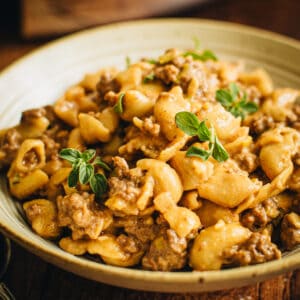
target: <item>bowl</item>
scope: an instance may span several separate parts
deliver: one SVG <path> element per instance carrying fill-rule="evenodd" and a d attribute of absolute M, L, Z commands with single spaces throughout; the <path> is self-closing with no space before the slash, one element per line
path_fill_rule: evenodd
<path fill-rule="evenodd" d="M 127 55 L 133 61 L 143 57 L 156 57 L 166 49 L 173 47 L 185 49 L 193 47 L 193 38 L 199 38 L 203 47 L 211 49 L 222 59 L 243 60 L 250 69 L 259 66 L 269 71 L 277 86 L 300 87 L 300 42 L 272 33 L 244 26 L 222 22 L 192 19 L 156 19 L 113 24 L 84 31 L 65 37 L 40 48 L 11 65 L 0 74 L 0 128 L 11 126 L 17 123 L 23 110 L 53 103 L 64 91 L 69 86 L 80 80 L 85 73 L 92 72 L 106 66 L 117 66 L 124 69 Z M 33 232 L 25 220 L 19 204 L 12 199 L 8 192 L 4 175 L 0 179 L 0 230 L 9 237 L 31 252 L 39 256 L 46 261 L 66 270 L 90 279 L 109 284 L 133 289 L 166 292 L 198 292 L 237 287 L 257 282 L 300 267 L 300 251 L 296 250 L 279 260 L 257 265 L 217 271 L 194 272 L 156 272 L 116 267 L 95 262 L 82 257 L 76 257 L 64 251 L 52 242 L 43 239 Z"/>

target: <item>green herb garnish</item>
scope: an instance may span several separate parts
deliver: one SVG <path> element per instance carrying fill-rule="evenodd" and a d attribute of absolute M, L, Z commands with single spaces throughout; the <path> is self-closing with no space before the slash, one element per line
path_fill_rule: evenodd
<path fill-rule="evenodd" d="M 218 60 L 215 54 L 210 50 L 204 50 L 201 54 L 197 52 L 193 51 L 188 51 L 183 54 L 184 57 L 190 56 L 195 60 L 205 61 L 210 60 L 216 61 Z"/>
<path fill-rule="evenodd" d="M 152 59 L 148 59 L 147 62 L 151 64 L 157 64 L 158 62 L 158 60 Z"/>
<path fill-rule="evenodd" d="M 194 48 L 196 51 L 200 50 L 201 46 L 201 44 L 199 38 L 196 36 L 194 36 L 193 39 L 194 44 Z"/>
<path fill-rule="evenodd" d="M 189 147 L 187 151 L 186 156 L 191 157 L 198 157 L 206 161 L 211 155 L 215 159 L 220 162 L 227 160 L 229 156 L 227 152 L 222 145 L 215 134 L 215 131 L 213 127 L 209 129 L 206 125 L 204 120 L 200 122 L 196 115 L 190 112 L 184 111 L 185 112 L 180 112 L 176 114 L 175 119 L 176 125 L 185 133 L 191 136 L 197 136 L 201 142 L 209 142 L 209 149 L 205 150 L 194 146 Z"/>
<path fill-rule="evenodd" d="M 230 83 L 228 89 L 220 89 L 216 91 L 216 100 L 221 103 L 224 108 L 228 111 L 232 113 L 235 117 L 241 117 L 243 120 L 247 114 L 255 113 L 258 109 L 258 105 L 253 102 L 247 100 L 247 94 L 243 92 L 243 97 L 239 100 L 239 95 L 240 91 L 238 87 L 235 83 Z"/>
<path fill-rule="evenodd" d="M 127 68 L 129 68 L 131 64 L 131 60 L 129 56 L 126 56 L 126 64 Z"/>
<path fill-rule="evenodd" d="M 83 184 L 89 183 L 92 190 L 96 196 L 100 196 L 107 191 L 107 180 L 104 174 L 94 174 L 94 166 L 98 165 L 102 168 L 107 171 L 111 170 L 107 164 L 101 160 L 99 156 L 95 157 L 96 150 L 92 149 L 88 149 L 81 153 L 81 152 L 75 149 L 71 148 L 65 148 L 60 151 L 59 157 L 64 159 L 71 163 L 72 169 L 68 177 L 68 183 L 69 187 L 75 187 L 78 183 Z"/>
<path fill-rule="evenodd" d="M 145 83 L 149 83 L 147 82 L 152 81 L 155 79 L 155 75 L 153 72 L 145 76 L 143 82 Z"/>
<path fill-rule="evenodd" d="M 118 99 L 117 103 L 113 106 L 114 111 L 119 114 L 122 114 L 123 112 L 123 99 L 125 95 L 125 93 L 121 93 L 118 98 Z"/>

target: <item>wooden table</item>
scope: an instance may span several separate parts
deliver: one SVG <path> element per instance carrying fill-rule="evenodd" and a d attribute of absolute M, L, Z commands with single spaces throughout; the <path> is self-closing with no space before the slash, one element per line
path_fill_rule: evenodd
<path fill-rule="evenodd" d="M 234 299 L 269 299 L 273 300 L 290 299 L 300 299 L 300 271 L 296 271 L 253 286 L 231 290 L 212 293 L 194 294 L 168 294 L 141 292 L 118 288 L 87 280 L 66 272 L 46 263 L 13 243 L 12 252 L 12 258 L 9 269 L 3 280 L 9 286 L 18 299 L 44 300 L 49 299 L 110 299 L 114 300 L 121 299 L 141 300 L 148 299 L 163 300 Z M 300 39 L 300 23 L 299 19 L 300 9 L 300 0 L 221 0 L 203 7 L 197 7 L 173 16 L 186 17 L 210 18 L 231 21 L 255 26 L 281 33 Z M 0 70 L 16 59 L 45 42 L 45 40 L 23 42 L 18 33 L 18 18 L 17 9 L 19 4 L 15 1 L 2 1 L 0 12 Z"/>

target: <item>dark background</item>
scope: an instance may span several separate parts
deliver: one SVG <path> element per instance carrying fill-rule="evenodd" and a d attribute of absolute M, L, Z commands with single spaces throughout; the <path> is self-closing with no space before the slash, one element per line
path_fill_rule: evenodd
<path fill-rule="evenodd" d="M 283 275 L 266 282 L 249 287 L 214 293 L 196 294 L 187 294 L 183 295 L 140 292 L 118 288 L 86 280 L 48 264 L 13 243 L 12 258 L 9 269 L 4 278 L 4 282 L 9 286 L 18 299 L 99 299 L 141 299 L 171 300 L 214 299 L 256 299 L 300 299 L 300 271 Z M 205 18 L 229 21 L 258 27 L 286 35 L 300 40 L 300 0 L 216 0 L 204 5 L 200 5 L 174 13 L 158 17 L 184 17 Z M 21 19 L 20 2 L 13 0 L 2 0 L 0 4 L 0 71 L 16 59 L 40 45 L 54 38 L 46 37 L 33 40 L 25 40 L 21 35 Z"/>

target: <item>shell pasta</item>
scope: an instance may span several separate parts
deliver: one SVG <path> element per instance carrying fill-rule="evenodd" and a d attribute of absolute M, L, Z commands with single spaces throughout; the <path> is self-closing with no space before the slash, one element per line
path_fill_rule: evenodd
<path fill-rule="evenodd" d="M 144 59 L 128 65 L 126 69 L 107 68 L 85 76 L 79 83 L 71 87 L 52 105 L 23 111 L 19 125 L 0 131 L 0 167 L 6 172 L 11 195 L 22 203 L 28 223 L 37 234 L 56 243 L 64 250 L 74 255 L 91 255 L 104 263 L 122 267 L 134 267 L 156 271 L 195 270 L 202 271 L 256 264 L 280 258 L 283 251 L 292 250 L 300 244 L 300 90 L 274 87 L 270 75 L 263 69 L 247 71 L 242 63 L 219 60 L 211 51 L 169 49 L 156 59 Z"/>

